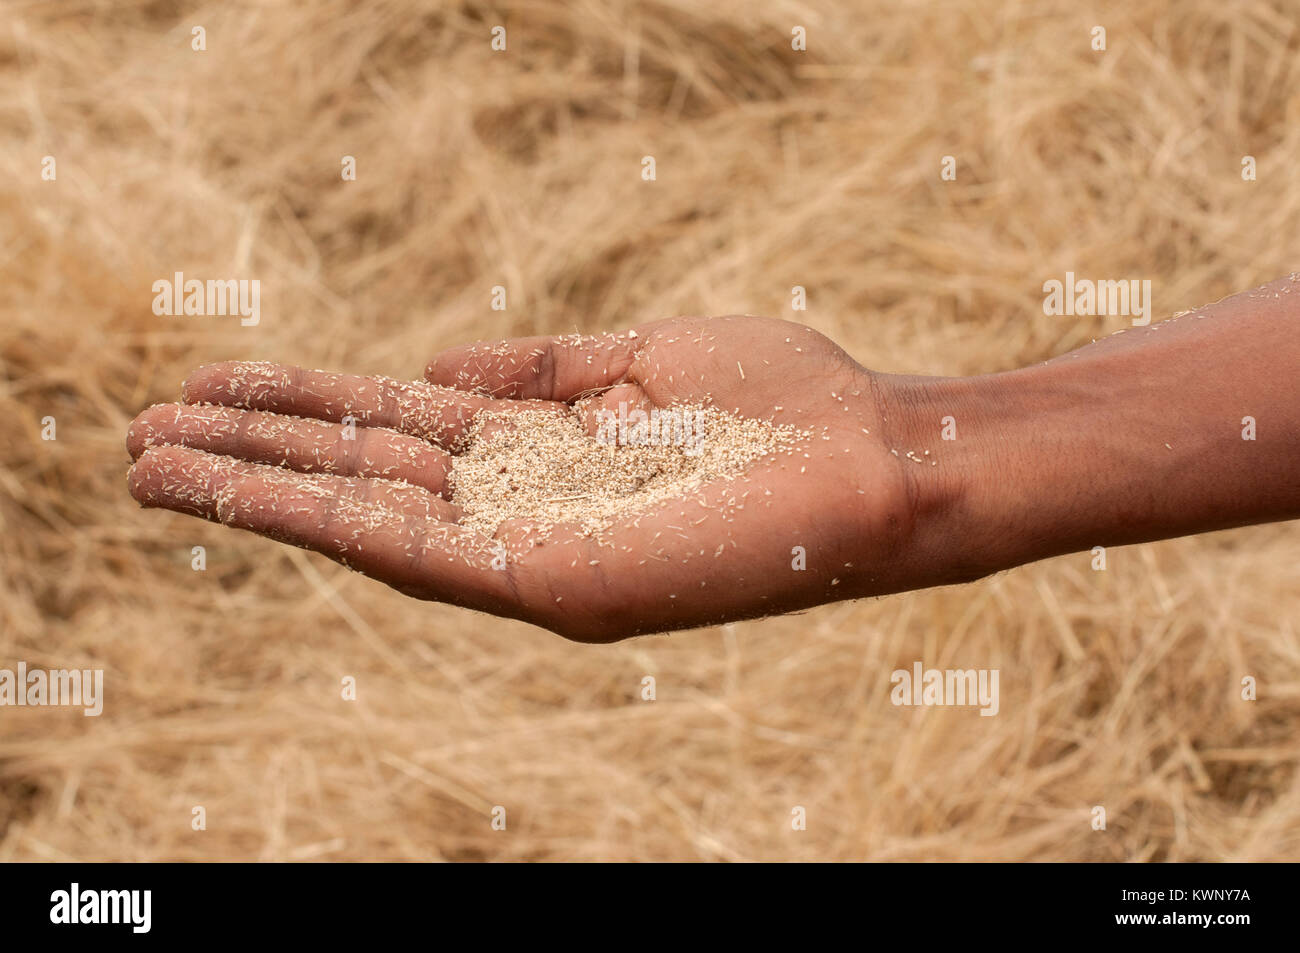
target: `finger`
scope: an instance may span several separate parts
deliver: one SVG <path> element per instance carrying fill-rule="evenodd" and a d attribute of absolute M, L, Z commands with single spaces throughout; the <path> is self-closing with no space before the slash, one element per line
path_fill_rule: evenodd
<path fill-rule="evenodd" d="M 227 362 L 200 367 L 182 384 L 185 403 L 209 403 L 336 422 L 350 416 L 358 425 L 384 427 L 433 441 L 446 448 L 454 446 L 478 413 L 510 414 L 520 409 L 550 409 L 560 412 L 567 410 L 563 404 L 536 401 L 527 405 L 484 397 L 422 382 L 405 382 L 387 378 L 341 374 L 262 362 Z"/>
<path fill-rule="evenodd" d="M 187 447 L 172 445 L 146 449 L 128 472 L 131 494 L 144 505 L 162 507 L 273 535 L 279 525 L 291 530 L 312 523 L 311 517 L 323 514 L 332 518 L 317 523 L 343 525 L 337 517 L 364 516 L 368 508 L 419 518 L 453 521 L 459 519 L 460 509 L 421 487 L 387 480 L 318 473 L 298 473 L 271 465 L 254 463 Z M 295 539 L 306 538 L 295 531 Z"/>
<path fill-rule="evenodd" d="M 598 391 L 622 380 L 633 364 L 641 339 L 636 330 L 616 334 L 541 336 L 462 345 L 440 353 L 426 367 L 425 378 L 433 384 L 463 391 L 481 391 L 497 398 L 569 401 L 586 393 Z"/>
<path fill-rule="evenodd" d="M 589 436 L 597 436 L 602 430 L 609 437 L 612 427 L 614 433 L 626 436 L 626 427 L 630 414 L 634 423 L 637 411 L 648 415 L 656 406 L 638 383 L 620 383 L 592 396 L 577 400 L 574 404 L 574 409 Z"/>
<path fill-rule="evenodd" d="M 410 594 L 516 616 L 519 609 L 506 576 L 492 565 L 499 554 L 492 541 L 448 521 L 456 515 L 450 504 L 420 488 L 378 480 L 367 480 L 322 474 L 302 474 L 177 446 L 147 449 L 130 469 L 128 480 L 131 495 L 146 507 L 159 507 L 198 516 L 321 553 Z"/>
<path fill-rule="evenodd" d="M 153 446 L 177 445 L 254 462 L 281 466 L 300 472 L 316 472 L 404 481 L 440 494 L 445 492 L 452 457 L 423 439 L 387 429 L 343 426 L 318 420 L 208 404 L 159 404 L 145 410 L 129 425 L 126 448 L 134 460 Z"/>

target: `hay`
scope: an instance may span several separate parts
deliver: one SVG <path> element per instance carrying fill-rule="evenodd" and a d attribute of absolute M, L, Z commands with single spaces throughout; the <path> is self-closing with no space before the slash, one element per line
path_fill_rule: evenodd
<path fill-rule="evenodd" d="M 438 349 L 479 337 L 612 329 L 675 313 L 761 312 L 805 321 L 879 369 L 962 375 L 1039 361 L 1121 326 L 1119 319 L 1045 318 L 1040 284 L 1063 273 L 1152 279 L 1160 317 L 1293 270 L 1300 259 L 1300 35 L 1284 3 L 1124 2 L 1085 13 L 1065 0 L 997 10 L 978 0 L 926 4 L 464 4 L 439 14 L 409 3 L 27 5 L 12 6 L 0 29 L 0 415 L 7 423 L 0 459 L 0 658 L 36 666 L 105 668 L 105 714 L 6 708 L 0 715 L 0 860 L 548 858 L 1237 860 L 1300 857 L 1300 687 L 1295 526 L 1270 526 L 1111 551 L 1106 573 L 1068 556 L 963 587 L 832 606 L 797 616 L 602 647 L 571 645 L 537 629 L 408 599 L 318 557 L 173 514 L 141 513 L 124 491 L 126 424 L 149 403 L 177 399 L 180 380 L 198 363 L 247 358 L 412 378 Z M 1000 668 L 1000 714 L 891 706 L 888 674 L 921 659 L 927 666 Z M 262 281 L 261 322 L 153 315 L 151 282 L 174 274 Z M 489 28 L 508 26 L 508 52 L 490 52 Z M 1239 701 L 1239 679 L 1260 678 L 1259 701 Z M 1092 23 L 1108 27 L 1108 51 L 1088 48 Z M 808 27 L 808 52 L 790 50 L 792 25 Z M 790 312 L 792 286 L 807 288 L 809 310 Z M 491 806 L 507 807 L 508 831 L 490 830 Z M 1259 181 L 1240 179 L 1244 154 L 1258 158 Z M 939 181 L 942 156 L 957 159 L 957 182 Z M 1107 807 L 1108 831 L 1090 829 L 1092 806 Z M 40 181 L 42 156 L 57 158 L 57 181 Z M 357 157 L 357 181 L 340 179 L 342 156 Z M 193 25 L 206 27 L 207 52 L 190 50 Z M 195 545 L 207 547 L 207 572 L 190 570 Z M 356 677 L 358 701 L 340 699 L 343 677 Z M 807 808 L 807 831 L 791 830 L 792 807 Z M 191 830 L 193 806 L 207 808 L 207 831 Z M 41 440 L 43 417 L 57 418 L 57 441 Z M 657 701 L 641 701 L 643 677 L 656 678 Z M 644 155 L 656 157 L 657 180 L 641 180 Z M 490 310 L 498 284 L 509 307 Z"/>

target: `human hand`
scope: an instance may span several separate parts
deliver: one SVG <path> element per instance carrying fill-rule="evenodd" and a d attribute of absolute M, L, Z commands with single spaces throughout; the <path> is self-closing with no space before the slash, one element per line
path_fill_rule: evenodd
<path fill-rule="evenodd" d="M 965 581 L 1049 556 L 1300 516 L 1300 406 L 1292 373 L 1300 354 L 1290 293 L 1300 277 L 1288 276 L 1263 287 L 1019 370 L 965 378 L 906 377 L 867 371 L 826 338 L 799 324 L 753 317 L 673 318 L 619 334 L 522 339 L 457 347 L 433 359 L 422 383 L 339 375 L 257 363 L 205 366 L 185 382 L 184 403 L 151 407 L 130 426 L 131 492 L 141 503 L 199 515 L 323 553 L 409 594 L 533 622 L 576 640 L 601 641 L 793 610 L 835 600 Z M 461 525 L 447 487 L 452 451 L 480 411 L 506 416 L 528 408 L 579 414 L 593 433 L 597 412 L 620 404 L 646 410 L 700 402 L 805 431 L 800 446 L 628 517 L 598 538 L 561 525 L 543 538 L 526 522 L 506 521 L 492 541 Z M 1267 437 L 1256 438 L 1256 422 L 1267 422 Z M 347 415 L 359 426 L 349 441 Z"/>
<path fill-rule="evenodd" d="M 521 339 L 456 347 L 431 361 L 423 383 L 360 377 L 254 363 L 217 364 L 198 369 L 183 385 L 183 403 L 158 405 L 137 416 L 128 433 L 131 492 L 140 503 L 197 515 L 323 553 L 411 595 L 522 619 L 580 641 L 605 642 L 637 634 L 729 621 L 941 581 L 909 548 L 918 512 L 907 461 L 883 437 L 888 402 L 877 395 L 880 381 L 829 340 L 808 328 L 776 319 L 736 317 L 669 319 L 619 334 Z M 709 402 L 733 413 L 793 426 L 811 435 L 790 454 L 772 455 L 738 476 L 720 479 L 622 520 L 598 539 L 558 526 L 539 544 L 536 527 L 515 521 L 501 525 L 493 541 L 460 526 L 447 484 L 452 449 L 480 410 L 504 415 L 526 408 L 581 414 L 591 432 L 599 408 L 616 411 L 620 403 L 643 409 Z M 348 415 L 355 420 L 354 439 L 346 439 Z"/>

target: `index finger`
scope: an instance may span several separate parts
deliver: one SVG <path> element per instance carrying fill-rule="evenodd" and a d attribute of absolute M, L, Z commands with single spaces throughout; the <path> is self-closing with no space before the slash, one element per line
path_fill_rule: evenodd
<path fill-rule="evenodd" d="M 565 404 L 546 401 L 527 402 L 500 400 L 419 381 L 401 381 L 385 377 L 370 377 L 313 370 L 264 362 L 224 362 L 200 367 L 183 384 L 182 395 L 186 403 L 211 403 L 252 410 L 339 422 L 350 416 L 357 425 L 388 428 L 423 438 L 450 449 L 482 411 L 500 415 L 524 409 L 545 409 L 567 412 Z"/>

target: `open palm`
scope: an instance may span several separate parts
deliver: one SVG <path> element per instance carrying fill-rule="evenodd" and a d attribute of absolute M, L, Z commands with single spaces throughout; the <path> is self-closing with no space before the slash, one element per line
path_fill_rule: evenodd
<path fill-rule="evenodd" d="M 184 383 L 183 403 L 158 405 L 137 416 L 128 433 L 131 492 L 140 503 L 190 513 L 322 553 L 408 594 L 525 620 L 580 641 L 600 641 L 786 611 L 840 598 L 902 588 L 903 550 L 910 528 L 906 466 L 884 443 L 871 375 L 828 339 L 800 325 L 763 317 L 672 318 L 619 334 L 526 338 L 458 347 L 433 359 L 422 383 L 338 374 L 260 363 L 228 363 L 201 367 Z M 810 435 L 792 452 L 761 459 L 743 474 L 706 483 L 685 497 L 661 502 L 594 537 L 562 525 L 542 536 L 525 521 L 507 521 L 491 540 L 461 525 L 447 482 L 455 450 L 479 411 L 508 415 L 524 408 L 579 414 L 593 433 L 597 409 L 644 408 L 710 403 L 733 413 L 794 426 Z"/>

